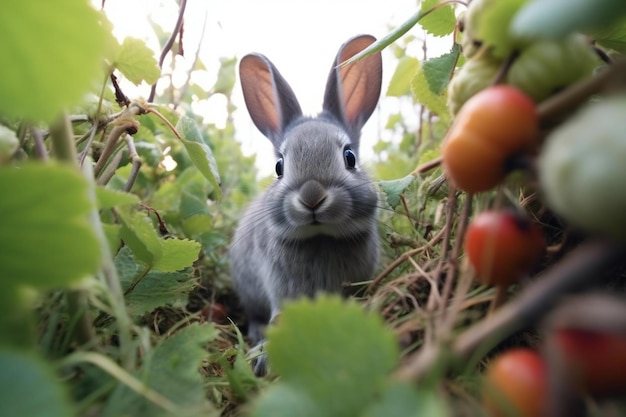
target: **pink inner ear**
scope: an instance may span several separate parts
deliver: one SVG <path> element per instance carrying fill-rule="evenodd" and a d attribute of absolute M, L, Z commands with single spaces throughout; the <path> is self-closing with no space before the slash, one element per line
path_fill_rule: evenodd
<path fill-rule="evenodd" d="M 280 113 L 277 108 L 277 99 L 271 72 L 266 63 L 262 60 L 256 57 L 247 57 L 246 65 L 242 66 L 240 70 L 240 79 L 245 93 L 246 104 L 251 117 L 259 129 L 265 134 L 271 131 L 278 132 L 281 126 Z"/>
<path fill-rule="evenodd" d="M 342 82 L 342 89 L 344 104 L 344 108 L 345 112 L 344 116 L 349 124 L 354 124 L 362 109 L 362 105 L 366 93 L 367 85 L 367 79 L 359 69 L 355 67 L 363 63 L 357 62 L 345 67 L 340 70 Z"/>
<path fill-rule="evenodd" d="M 376 89 L 367 87 L 373 86 L 376 81 L 375 77 L 380 77 L 380 74 L 373 69 L 377 64 L 377 59 L 376 55 L 371 55 L 367 57 L 348 65 L 339 68 L 339 78 L 341 82 L 340 88 L 344 106 L 344 117 L 349 124 L 355 124 L 364 112 L 364 104 L 373 99 L 376 103 L 379 95 L 374 93 Z M 344 47 L 339 58 L 338 65 L 346 61 L 372 44 L 375 40 L 370 37 L 362 37 L 354 40 Z M 368 94 L 375 94 L 375 97 L 368 97 Z"/>

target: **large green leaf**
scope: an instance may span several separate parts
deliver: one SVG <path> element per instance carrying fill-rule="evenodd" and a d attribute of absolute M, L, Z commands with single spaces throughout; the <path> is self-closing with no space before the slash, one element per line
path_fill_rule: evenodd
<path fill-rule="evenodd" d="M 592 30 L 588 32 L 588 35 L 592 37 L 598 44 L 604 47 L 616 50 L 622 53 L 626 53 L 626 19 L 623 18 L 613 24 Z"/>
<path fill-rule="evenodd" d="M 0 396 L 0 416 L 13 417 L 68 417 L 73 415 L 65 390 L 59 379 L 42 360 L 31 354 L 6 350 L 0 350 Z"/>
<path fill-rule="evenodd" d="M 171 238 L 165 239 L 159 236 L 151 220 L 145 212 L 137 212 L 131 213 L 124 210 L 118 210 L 118 215 L 122 223 L 121 236 L 124 241 L 132 250 L 138 261 L 156 271 L 171 272 L 183 269 L 191 265 L 198 257 L 200 249 L 200 244 L 194 241 Z"/>
<path fill-rule="evenodd" d="M 364 417 L 386 417 L 390 416 L 417 417 L 427 416 L 430 417 L 446 417 L 450 416 L 449 409 L 443 399 L 430 390 L 422 388 L 419 392 L 414 385 L 407 383 L 395 383 L 387 387 L 380 399 L 373 404 L 371 408 L 364 413 Z"/>
<path fill-rule="evenodd" d="M 411 174 L 399 179 L 394 180 L 380 181 L 380 187 L 387 197 L 387 201 L 390 206 L 394 209 L 400 202 L 400 196 L 404 191 L 412 182 L 416 180 L 415 176 Z"/>
<path fill-rule="evenodd" d="M 399 60 L 394 72 L 389 83 L 386 95 L 390 97 L 400 97 L 409 94 L 411 91 L 411 82 L 420 67 L 419 61 L 416 58 L 405 56 Z"/>
<path fill-rule="evenodd" d="M 137 85 L 144 81 L 149 84 L 155 83 L 158 79 L 160 75 L 160 70 L 154 55 L 154 51 L 148 47 L 144 41 L 134 38 L 128 37 L 124 39 L 114 63 L 114 64 L 127 79 Z"/>
<path fill-rule="evenodd" d="M 4 63 L 0 80 L 0 115 L 39 120 L 52 120 L 63 108 L 77 103 L 96 79 L 102 77 L 102 66 L 110 36 L 102 27 L 100 21 L 103 17 L 84 0 L 60 0 L 50 1 L 22 0 L 2 2 L 3 13 L 0 13 L 0 55 Z"/>
<path fill-rule="evenodd" d="M 435 94 L 431 89 L 423 69 L 420 66 L 413 77 L 411 83 L 411 90 L 416 101 L 424 106 L 429 110 L 438 115 L 440 119 L 446 122 L 450 120 L 450 114 L 446 102 L 446 90 L 440 94 Z"/>
<path fill-rule="evenodd" d="M 125 210 L 118 210 L 118 216 L 121 222 L 121 236 L 127 246 L 131 248 L 137 260 L 147 266 L 153 266 L 157 259 L 163 257 L 163 249 L 161 244 L 161 240 L 149 217 L 143 212 L 132 212 Z"/>
<path fill-rule="evenodd" d="M 0 167 L 0 218 L 0 275 L 3 285 L 13 286 L 28 285 L 43 288 L 50 288 L 67 285 L 89 274 L 95 273 L 101 260 L 101 254 L 97 238 L 87 223 L 87 214 L 92 207 L 87 195 L 87 183 L 78 171 L 70 167 L 50 164 L 32 165 L 18 167 Z"/>
<path fill-rule="evenodd" d="M 204 141 L 199 127 L 195 121 L 189 117 L 183 116 L 178 121 L 176 128 L 183 138 L 181 140 L 183 145 L 187 151 L 193 163 L 214 188 L 214 193 L 219 200 L 222 194 L 220 186 L 220 179 L 216 161 L 214 157 L 211 149 Z"/>
<path fill-rule="evenodd" d="M 145 357 L 143 366 L 137 376 L 149 388 L 166 398 L 175 406 L 177 410 L 165 410 L 120 383 L 117 388 L 109 398 L 101 416 L 106 417 L 129 416 L 138 417 L 180 416 L 187 417 L 209 417 L 219 415 L 208 402 L 203 385 L 203 380 L 199 369 L 203 361 L 209 354 L 206 348 L 206 344 L 214 340 L 219 334 L 215 327 L 210 324 L 203 325 L 195 323 L 185 327 L 170 337 L 158 344 L 154 350 Z"/>
<path fill-rule="evenodd" d="M 444 36 L 452 33 L 456 24 L 456 19 L 454 11 L 451 5 L 439 6 L 435 11 L 434 11 L 423 17 L 418 21 L 426 32 L 434 36 Z M 421 12 L 423 13 L 440 3 L 440 0 L 423 0 L 421 8 Z"/>
<path fill-rule="evenodd" d="M 188 301 L 189 294 L 197 285 L 197 278 L 193 277 L 190 272 L 166 272 L 150 271 L 139 281 L 131 292 L 126 295 L 127 310 L 130 316 L 136 318 L 153 311 L 158 308 L 167 306 L 184 307 Z M 144 267 L 136 263 L 128 248 L 122 248 L 115 258 L 115 264 L 118 271 L 123 289 L 126 290 L 144 270 Z"/>
<path fill-rule="evenodd" d="M 626 13 L 626 1 L 620 0 L 534 0 L 529 2 L 515 17 L 512 23 L 511 32 L 519 36 L 552 38 L 561 37 L 576 31 L 601 28 L 614 23 L 623 18 Z"/>
<path fill-rule="evenodd" d="M 156 271 L 167 272 L 172 272 L 180 270 L 191 265 L 198 258 L 201 246 L 198 242 L 192 240 L 180 239 L 171 239 L 162 240 L 161 243 L 163 250 L 163 256 L 157 259 L 152 268 Z"/>
<path fill-rule="evenodd" d="M 399 356 L 398 347 L 393 333 L 385 327 L 381 318 L 374 314 L 368 314 L 355 302 L 344 302 L 338 297 L 321 297 L 313 301 L 306 299 L 286 304 L 277 325 L 268 329 L 267 354 L 272 371 L 280 375 L 283 386 L 273 387 L 259 405 L 260 409 L 267 407 L 267 401 L 281 401 L 275 390 L 287 391 L 298 395 L 302 400 L 302 407 L 307 404 L 304 415 L 343 416 L 359 415 L 373 398 L 383 390 L 389 373 L 396 364 Z M 294 402 L 284 397 L 283 401 Z"/>
<path fill-rule="evenodd" d="M 427 60 L 423 64 L 423 70 L 430 89 L 433 93 L 439 95 L 443 93 L 446 89 L 454 71 L 460 54 L 460 49 L 459 44 L 455 43 L 450 51 L 438 57 Z"/>
<path fill-rule="evenodd" d="M 97 203 L 99 209 L 103 209 L 110 208 L 122 205 L 126 205 L 135 204 L 139 203 L 139 199 L 136 195 L 125 192 L 115 190 L 101 186 L 97 186 L 96 191 Z"/>

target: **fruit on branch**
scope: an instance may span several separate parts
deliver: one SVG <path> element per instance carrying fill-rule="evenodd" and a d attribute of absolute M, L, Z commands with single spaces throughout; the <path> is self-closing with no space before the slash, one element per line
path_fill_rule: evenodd
<path fill-rule="evenodd" d="M 517 348 L 503 352 L 489 363 L 484 379 L 482 393 L 483 404 L 490 416 L 497 417 L 511 416 L 536 417 L 544 415 L 543 410 L 547 402 L 547 367 L 542 357 L 535 351 L 524 348 Z"/>
<path fill-rule="evenodd" d="M 589 232 L 601 234 L 622 240 L 626 238 L 626 195 L 624 181 L 626 177 L 626 165 L 624 157 L 626 153 L 626 96 L 622 94 L 603 98 L 600 101 L 589 103 L 574 116 L 554 130 L 549 136 L 538 160 L 538 176 L 545 200 L 554 211 L 575 226 Z"/>
<path fill-rule="evenodd" d="M 442 145 L 443 166 L 448 178 L 458 187 L 467 192 L 479 192 L 488 190 L 499 184 L 513 167 L 511 163 L 516 155 L 534 152 L 537 146 L 538 130 L 538 118 L 533 101 L 517 89 L 506 85 L 498 85 L 482 90 L 467 101 L 457 115 Z"/>
<path fill-rule="evenodd" d="M 489 210 L 478 213 L 471 221 L 466 232 L 464 244 L 467 257 L 481 282 L 487 285 L 508 286 L 516 282 L 531 270 L 540 259 L 545 249 L 545 242 L 541 228 L 523 215 L 510 211 L 503 211 Z"/>
<path fill-rule="evenodd" d="M 462 67 L 458 69 L 448 85 L 448 93 L 447 104 L 451 114 L 456 115 L 464 103 L 475 94 L 491 85 L 497 74 L 500 67 L 500 63 L 488 58 L 480 59 L 469 59 Z"/>
<path fill-rule="evenodd" d="M 554 340 L 565 363 L 570 382 L 583 391 L 596 395 L 617 394 L 626 394 L 626 334 L 604 332 L 585 329 L 572 328 L 563 328 L 555 330 Z"/>
<path fill-rule="evenodd" d="M 508 84 L 515 86 L 526 93 L 536 102 L 540 102 L 551 95 L 581 79 L 591 75 L 601 63 L 599 59 L 583 36 L 576 34 L 560 40 L 541 40 L 534 42 L 522 50 L 510 68 L 506 78 Z"/>

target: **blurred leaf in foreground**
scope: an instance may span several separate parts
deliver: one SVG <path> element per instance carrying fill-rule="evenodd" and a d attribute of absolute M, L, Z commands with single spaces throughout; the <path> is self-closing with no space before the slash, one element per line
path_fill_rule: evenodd
<path fill-rule="evenodd" d="M 280 384 L 270 388 L 258 405 L 256 416 L 270 416 L 264 412 L 270 409 L 278 415 L 286 415 L 287 405 L 297 406 L 302 415 L 346 416 L 360 414 L 368 404 L 368 400 L 373 400 L 385 387 L 388 375 L 397 363 L 399 353 L 394 334 L 384 326 L 382 319 L 374 314 L 368 314 L 357 303 L 344 301 L 337 297 L 324 296 L 314 300 L 305 299 L 286 304 L 277 325 L 268 329 L 268 341 L 267 352 L 271 370 L 281 376 Z"/>
<path fill-rule="evenodd" d="M 25 0 L 14 2 L 2 1 L 4 12 L 0 14 L 0 54 L 4 63 L 0 80 L 0 115 L 47 121 L 54 119 L 63 108 L 77 103 L 83 95 L 101 75 L 108 41 L 110 36 L 100 23 L 102 16 L 84 0 L 57 0 L 53 2 Z"/>

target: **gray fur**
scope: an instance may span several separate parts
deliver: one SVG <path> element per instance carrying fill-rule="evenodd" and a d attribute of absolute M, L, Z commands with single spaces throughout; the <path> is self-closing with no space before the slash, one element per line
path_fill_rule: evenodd
<path fill-rule="evenodd" d="M 380 93 L 382 65 L 379 52 L 346 67 L 338 68 L 339 64 L 374 42 L 374 37 L 363 35 L 352 39 L 341 46 L 331 69 L 324 98 L 323 112 L 315 118 L 304 118 L 294 93 L 271 62 L 261 54 L 246 55 L 240 63 L 240 73 L 246 106 L 255 124 L 274 145 L 276 154 L 283 160 L 283 174 L 249 206 L 236 231 L 229 252 L 234 286 L 249 319 L 249 336 L 255 343 L 263 341 L 262 328 L 279 313 L 283 301 L 304 296 L 313 297 L 320 292 L 339 293 L 345 283 L 370 280 L 378 260 L 379 248 L 377 228 L 377 193 L 374 184 L 358 164 L 358 154 L 360 130 L 375 108 Z M 356 157 L 356 166 L 351 167 L 345 154 L 348 148 Z M 261 358 L 255 370 L 259 374 L 265 372 L 265 361 Z"/>

